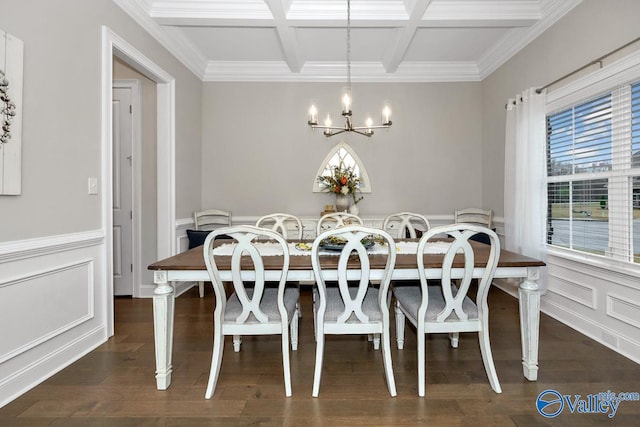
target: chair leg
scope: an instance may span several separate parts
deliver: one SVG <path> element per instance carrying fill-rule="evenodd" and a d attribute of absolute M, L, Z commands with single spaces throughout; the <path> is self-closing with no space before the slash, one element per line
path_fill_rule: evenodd
<path fill-rule="evenodd" d="M 458 348 L 459 342 L 459 333 L 457 332 L 453 333 L 450 333 L 450 337 L 451 347 L 454 348 Z"/>
<path fill-rule="evenodd" d="M 316 322 L 317 324 L 316 313 L 316 308 L 317 310 L 316 304 L 316 300 L 315 293 L 312 288 L 312 304 L 313 318 L 314 334 L 314 338 L 317 342 L 317 327 Z"/>
<path fill-rule="evenodd" d="M 233 335 L 233 342 L 234 352 L 239 352 L 241 347 L 242 339 L 241 335 Z"/>
<path fill-rule="evenodd" d="M 479 342 L 485 370 L 492 388 L 496 393 L 502 393 L 501 387 L 499 381 L 495 367 L 493 359 L 491 350 L 488 330 L 486 328 L 478 332 Z"/>
<path fill-rule="evenodd" d="M 322 371 L 323 358 L 324 344 L 324 332 L 319 327 L 316 333 L 316 357 L 313 388 L 312 395 L 314 397 L 318 397 Z"/>
<path fill-rule="evenodd" d="M 290 362 L 289 351 L 289 342 L 288 325 L 285 325 L 285 327 L 282 331 L 282 346 L 283 368 L 285 387 L 285 393 L 286 397 L 290 397 L 292 395 L 291 384 Z M 294 313 L 293 321 L 297 321 L 297 313 Z"/>
<path fill-rule="evenodd" d="M 297 313 L 294 313 L 294 314 L 291 320 L 290 330 L 291 338 L 291 347 L 292 351 L 297 351 L 298 346 L 299 326 L 299 317 Z"/>
<path fill-rule="evenodd" d="M 199 281 L 198 284 L 199 290 L 199 294 L 200 298 L 203 298 L 204 296 L 204 283 L 203 281 Z"/>
<path fill-rule="evenodd" d="M 398 302 L 396 302 L 395 313 L 397 349 L 402 350 L 404 346 L 404 340 L 405 318 L 404 314 L 402 311 Z"/>
<path fill-rule="evenodd" d="M 420 397 L 425 397 L 425 369 L 426 371 L 425 362 L 426 357 L 425 340 L 425 334 L 418 332 L 417 337 L 417 357 L 418 379 L 418 393 Z"/>
<path fill-rule="evenodd" d="M 391 358 L 390 339 L 389 328 L 387 327 L 385 332 L 382 333 L 382 348 L 383 360 L 387 383 L 388 389 L 391 396 L 395 397 L 397 394 L 393 370 L 392 362 Z"/>
<path fill-rule="evenodd" d="M 215 326 L 214 334 L 212 358 L 210 370 L 210 374 L 205 395 L 205 399 L 210 399 L 212 396 L 215 390 L 220 371 L 224 346 L 224 337 L 222 334 L 220 327 Z"/>
<path fill-rule="evenodd" d="M 371 340 L 373 343 L 374 350 L 379 350 L 380 348 L 380 334 L 370 334 Z"/>

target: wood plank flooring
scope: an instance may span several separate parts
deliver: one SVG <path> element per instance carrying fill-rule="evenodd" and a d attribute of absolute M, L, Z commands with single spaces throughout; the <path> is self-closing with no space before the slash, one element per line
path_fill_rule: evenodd
<path fill-rule="evenodd" d="M 545 315 L 541 316 L 539 381 L 528 382 L 522 374 L 517 300 L 497 289 L 492 289 L 489 299 L 492 347 L 503 394 L 492 392 L 485 374 L 475 334 L 462 334 L 459 349 L 451 349 L 446 335 L 432 335 L 427 338 L 427 397 L 417 397 L 415 331 L 407 326 L 405 350 L 395 349 L 395 327 L 392 327 L 392 353 L 398 396 L 392 399 L 387 392 L 380 352 L 374 351 L 364 336 L 328 337 L 320 396 L 311 398 L 315 348 L 309 288 L 303 288 L 299 351 L 292 353 L 293 396 L 285 399 L 279 337 L 244 337 L 241 353 L 233 353 L 229 337 L 226 343 L 219 383 L 212 400 L 204 400 L 211 359 L 213 294 L 210 287 L 202 300 L 195 287 L 176 301 L 173 384 L 166 392 L 155 389 L 152 302 L 147 299 L 115 299 L 115 336 L 97 349 L 0 410 L 0 427 L 35 426 L 209 426 L 213 425 L 300 426 L 547 426 L 597 426 L 640 425 L 640 402 L 622 402 L 614 419 L 602 414 L 571 414 L 567 408 L 557 418 L 545 419 L 535 409 L 537 395 L 543 390 L 554 389 L 561 393 L 584 396 L 610 390 L 616 392 L 640 392 L 640 366 Z"/>

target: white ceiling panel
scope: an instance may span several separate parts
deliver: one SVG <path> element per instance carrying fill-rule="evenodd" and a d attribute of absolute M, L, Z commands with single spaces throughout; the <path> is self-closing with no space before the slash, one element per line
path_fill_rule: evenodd
<path fill-rule="evenodd" d="M 509 30 L 504 28 L 455 28 L 421 28 L 416 31 L 414 38 L 410 44 L 404 57 L 405 61 L 417 62 L 422 61 L 476 61 L 479 53 L 485 52 L 497 42 L 504 37 Z"/>
<path fill-rule="evenodd" d="M 347 0 L 112 0 L 117 4 L 199 77 L 205 81 L 335 81 L 343 75 L 346 61 Z M 354 81 L 480 81 L 578 4 L 582 0 L 351 0 L 351 57 Z"/>
<path fill-rule="evenodd" d="M 210 61 L 272 61 L 283 60 L 283 55 L 276 29 L 272 27 L 181 27 L 180 30 L 187 39 L 193 42 L 194 46 Z"/>
<path fill-rule="evenodd" d="M 307 61 L 346 61 L 347 53 L 347 47 L 346 42 L 347 32 L 345 28 L 299 28 L 296 32 L 297 40 L 302 57 Z M 390 48 L 397 30 L 393 28 L 351 28 L 351 61 L 382 61 L 385 51 Z"/>

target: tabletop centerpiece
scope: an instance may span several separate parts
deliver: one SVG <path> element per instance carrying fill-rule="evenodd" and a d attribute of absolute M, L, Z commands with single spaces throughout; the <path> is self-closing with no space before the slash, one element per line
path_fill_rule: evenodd
<path fill-rule="evenodd" d="M 340 163 L 327 169 L 323 175 L 317 177 L 320 188 L 325 192 L 335 194 L 336 198 L 336 210 L 339 212 L 345 212 L 350 211 L 356 214 L 353 210 L 360 201 L 364 198 L 360 190 L 361 179 L 354 171 L 352 167 L 345 166 L 343 162 Z"/>

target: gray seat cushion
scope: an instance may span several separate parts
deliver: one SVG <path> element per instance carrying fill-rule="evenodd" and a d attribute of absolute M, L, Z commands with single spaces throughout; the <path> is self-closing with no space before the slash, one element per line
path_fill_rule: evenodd
<path fill-rule="evenodd" d="M 345 307 L 338 287 L 329 287 L 327 290 L 327 305 L 324 319 L 328 322 L 335 322 L 344 311 Z M 378 299 L 378 288 L 369 287 L 363 301 L 362 309 L 363 313 L 369 317 L 369 321 L 381 321 L 381 314 Z M 350 287 L 349 291 L 353 299 L 357 292 L 357 287 Z M 353 314 L 347 323 L 359 323 L 358 319 Z M 319 295 L 318 290 L 314 288 L 316 305 L 319 301 Z"/>
<path fill-rule="evenodd" d="M 407 313 L 411 314 L 413 318 L 417 318 L 418 309 L 422 298 L 422 291 L 420 286 L 400 286 L 393 289 L 393 293 L 396 299 Z M 430 322 L 435 322 L 438 314 L 445 308 L 446 304 L 440 286 L 429 286 L 428 290 L 429 298 L 429 303 L 425 317 L 425 321 Z M 469 319 L 478 319 L 478 312 L 476 304 L 468 297 L 465 297 L 462 307 Z M 458 320 L 454 311 L 448 319 Z M 453 287 L 453 292 L 454 296 L 457 292 L 457 288 Z"/>
<path fill-rule="evenodd" d="M 259 305 L 261 309 L 268 318 L 270 322 L 275 322 L 280 321 L 280 315 L 277 304 L 277 288 L 266 288 Z M 224 316 L 224 322 L 235 322 L 238 317 L 242 312 L 242 306 L 235 292 L 228 299 Z M 299 300 L 299 289 L 294 287 L 285 289 L 284 298 L 284 304 L 287 311 L 288 318 L 291 319 L 295 310 L 297 301 Z M 252 313 L 245 323 L 258 323 Z M 250 299 L 253 294 L 253 289 L 246 289 Z"/>

